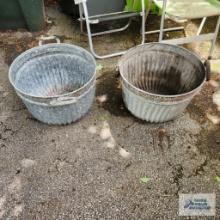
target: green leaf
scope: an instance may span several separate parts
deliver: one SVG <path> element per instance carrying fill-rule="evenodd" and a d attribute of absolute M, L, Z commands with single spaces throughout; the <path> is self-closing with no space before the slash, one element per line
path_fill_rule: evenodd
<path fill-rule="evenodd" d="M 141 176 L 140 181 L 143 183 L 148 183 L 150 179 L 151 178 L 149 178 L 146 176 L 142 177 Z"/>
<path fill-rule="evenodd" d="M 217 182 L 219 182 L 220 184 L 220 176 L 216 176 L 216 178 L 215 178 Z"/>
<path fill-rule="evenodd" d="M 99 71 L 103 69 L 103 66 L 100 64 L 99 63 L 96 67 L 96 70 Z"/>

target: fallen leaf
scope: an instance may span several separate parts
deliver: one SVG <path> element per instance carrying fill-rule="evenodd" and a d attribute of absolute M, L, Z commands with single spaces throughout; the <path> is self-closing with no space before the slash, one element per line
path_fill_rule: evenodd
<path fill-rule="evenodd" d="M 100 64 L 99 63 L 96 67 L 96 70 L 99 71 L 103 69 L 103 66 Z"/>
<path fill-rule="evenodd" d="M 18 44 L 15 46 L 15 50 L 20 53 L 21 52 L 23 51 L 21 46 Z"/>
<path fill-rule="evenodd" d="M 220 183 L 220 176 L 216 176 L 216 178 L 215 178 L 218 183 Z"/>
<path fill-rule="evenodd" d="M 148 183 L 150 179 L 151 178 L 149 178 L 146 176 L 142 177 L 141 176 L 140 181 L 143 183 Z"/>
<path fill-rule="evenodd" d="M 37 46 L 37 41 L 35 40 L 30 42 L 29 42 L 27 46 L 29 47 L 27 48 L 32 48 L 36 46 Z"/>

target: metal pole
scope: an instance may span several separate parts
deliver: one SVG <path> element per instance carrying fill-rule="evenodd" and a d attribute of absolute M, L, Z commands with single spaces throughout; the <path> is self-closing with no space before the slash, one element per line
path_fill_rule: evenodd
<path fill-rule="evenodd" d="M 82 34 L 84 32 L 83 27 L 83 13 L 82 4 L 81 3 L 77 6 L 79 7 L 80 21 L 80 30 Z"/>
<path fill-rule="evenodd" d="M 218 20 L 216 26 L 215 32 L 214 33 L 214 37 L 212 41 L 211 47 L 209 53 L 208 59 L 211 59 L 212 57 L 212 56 L 214 49 L 217 39 L 220 26 L 220 17 L 219 15 Z"/>
<path fill-rule="evenodd" d="M 144 37 L 144 42 L 141 43 L 143 44 L 145 42 L 146 38 L 146 33 L 147 35 L 146 28 L 146 23 L 148 15 L 149 15 L 152 3 L 153 0 L 149 0 L 148 3 L 148 7 L 145 11 L 145 15 L 144 18 L 146 20 L 142 21 L 144 24 L 144 32 L 145 30 Z M 143 28 L 142 29 L 143 31 Z"/>
<path fill-rule="evenodd" d="M 86 24 L 88 36 L 89 45 L 91 53 L 95 56 L 93 57 L 95 57 L 99 59 L 103 59 L 112 57 L 119 56 L 125 53 L 124 51 L 122 52 L 115 53 L 107 55 L 101 56 L 97 55 L 94 50 L 93 44 L 91 31 L 89 18 L 86 2 L 83 1 L 82 4 L 84 12 L 85 20 L 86 20 Z"/>
<path fill-rule="evenodd" d="M 163 0 L 163 8 L 161 20 L 160 30 L 159 41 L 160 43 L 163 39 L 163 34 L 164 30 L 163 32 L 165 20 L 166 10 L 167 4 L 167 0 Z"/>
<path fill-rule="evenodd" d="M 200 35 L 205 23 L 207 19 L 207 17 L 205 17 L 203 18 L 197 33 L 197 36 Z"/>
<path fill-rule="evenodd" d="M 142 44 L 146 43 L 145 42 L 145 20 L 146 22 L 145 13 L 145 9 L 146 11 L 145 5 L 145 1 L 143 0 L 141 1 L 142 5 L 142 14 L 141 12 L 142 20 L 142 29 L 141 27 L 142 34 L 141 32 L 142 36 Z"/>

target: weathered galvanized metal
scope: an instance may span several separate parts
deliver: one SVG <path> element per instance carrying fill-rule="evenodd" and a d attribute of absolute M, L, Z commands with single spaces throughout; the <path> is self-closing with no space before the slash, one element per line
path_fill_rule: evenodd
<path fill-rule="evenodd" d="M 127 108 L 132 114 L 141 119 L 152 122 L 164 122 L 174 119 L 182 113 L 196 94 L 200 91 L 206 79 L 207 69 L 202 62 L 196 55 L 185 49 L 177 46 L 159 43 L 151 43 L 138 46 L 128 51 L 121 59 L 119 63 L 119 68 L 122 80 L 123 99 Z"/>
<path fill-rule="evenodd" d="M 81 118 L 88 111 L 92 104 L 95 94 L 96 63 L 92 55 L 87 51 L 80 47 L 67 44 L 49 44 L 33 48 L 25 52 L 15 59 L 10 68 L 9 73 L 9 79 L 19 97 L 21 98 L 28 109 L 35 118 L 43 122 L 50 124 L 68 124 Z"/>

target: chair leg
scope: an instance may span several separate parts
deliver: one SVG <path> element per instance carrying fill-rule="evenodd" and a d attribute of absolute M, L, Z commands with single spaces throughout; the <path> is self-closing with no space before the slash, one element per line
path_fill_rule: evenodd
<path fill-rule="evenodd" d="M 108 58 L 119 56 L 124 54 L 127 51 L 123 51 L 101 56 L 96 53 L 94 49 L 93 41 L 92 37 L 95 36 L 97 36 L 105 34 L 113 33 L 117 32 L 122 31 L 128 28 L 131 22 L 131 19 L 129 19 L 129 21 L 124 27 L 117 29 L 114 30 L 101 32 L 95 33 L 92 34 L 90 24 L 88 11 L 87 7 L 86 2 L 83 1 L 79 6 L 81 8 L 81 12 L 80 20 L 83 21 L 82 17 L 81 16 L 83 16 L 83 11 L 86 23 L 88 38 L 90 50 L 94 57 L 99 59 L 103 59 Z M 144 0 L 142 0 L 142 10 L 141 14 L 142 18 L 142 44 L 145 43 L 145 5 Z M 81 29 L 82 31 L 82 28 Z"/>
<path fill-rule="evenodd" d="M 131 19 L 129 19 L 128 23 L 124 26 L 120 28 L 115 29 L 101 32 L 93 33 L 90 35 L 94 36 L 98 36 L 108 34 L 120 32 L 125 30 L 129 27 L 131 23 Z"/>
<path fill-rule="evenodd" d="M 214 49 L 217 39 L 220 26 L 220 17 L 219 15 L 218 20 L 216 26 L 215 32 L 214 33 L 214 37 L 212 41 L 211 47 L 209 53 L 208 59 L 212 59 L 212 56 Z"/>
<path fill-rule="evenodd" d="M 158 34 L 158 33 L 162 35 L 161 39 L 163 39 L 163 34 L 164 32 L 168 32 L 175 31 L 184 30 L 184 27 L 182 26 L 178 27 L 166 28 L 162 28 L 159 30 L 146 31 L 145 34 L 146 35 L 154 34 Z M 152 0 L 149 0 L 149 7 L 146 13 L 146 20 L 148 15 L 149 14 L 152 3 Z M 164 21 L 162 25 L 164 26 Z M 164 17 L 165 19 L 165 16 Z"/>
<path fill-rule="evenodd" d="M 203 28 L 207 19 L 207 17 L 205 17 L 203 18 L 198 30 L 197 35 L 197 36 L 200 35 Z"/>
<path fill-rule="evenodd" d="M 141 14 L 142 20 L 142 25 L 141 30 L 142 40 L 141 44 L 144 44 L 145 42 L 145 36 L 146 38 L 145 33 L 145 28 L 146 16 L 145 1 L 143 0 L 141 1 L 142 5 L 142 10 Z"/>
<path fill-rule="evenodd" d="M 125 25 L 122 27 L 116 29 L 99 32 L 93 33 L 90 34 L 94 37 L 95 36 L 107 35 L 108 34 L 114 33 L 121 32 L 125 30 L 130 26 L 131 22 L 131 17 L 126 24 L 127 25 Z M 79 19 L 80 23 L 80 29 L 81 33 L 82 33 L 87 36 L 89 35 L 85 32 L 84 31 L 83 27 L 85 19 L 81 19 L 81 18 Z"/>
<path fill-rule="evenodd" d="M 125 51 L 121 52 L 114 53 L 107 55 L 99 56 L 101 55 L 96 54 L 95 50 L 94 49 L 92 37 L 90 25 L 88 12 L 86 2 L 82 1 L 84 2 L 81 3 L 84 11 L 84 15 L 85 17 L 87 30 L 88 36 L 88 38 L 90 50 L 94 57 L 100 59 L 110 58 L 112 57 L 119 56 L 125 53 Z"/>
<path fill-rule="evenodd" d="M 163 3 L 163 9 L 161 19 L 160 32 L 159 37 L 159 41 L 160 43 L 163 39 L 164 28 L 165 18 L 166 12 L 167 0 L 164 0 Z"/>
<path fill-rule="evenodd" d="M 80 29 L 81 33 L 84 33 L 83 24 L 83 9 L 81 4 L 77 5 L 79 6 L 79 10 L 80 20 Z"/>
<path fill-rule="evenodd" d="M 182 26 L 178 27 L 176 27 L 163 29 L 163 32 L 167 32 L 176 31 L 184 30 L 184 27 Z M 155 34 L 160 33 L 160 30 L 151 30 L 153 31 L 149 31 L 145 32 L 145 35 Z"/>

